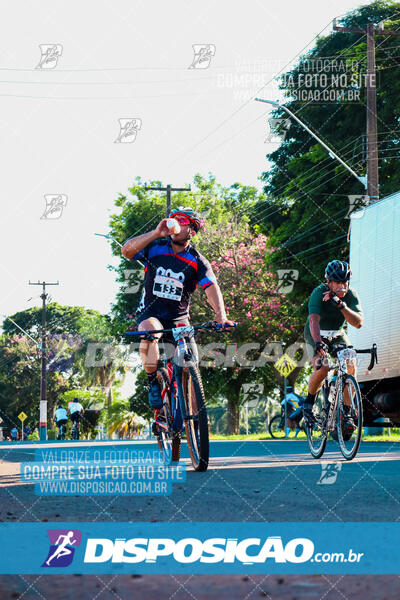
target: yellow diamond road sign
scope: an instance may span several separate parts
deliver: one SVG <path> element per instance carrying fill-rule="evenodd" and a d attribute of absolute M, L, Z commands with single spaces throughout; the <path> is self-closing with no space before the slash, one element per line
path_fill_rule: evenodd
<path fill-rule="evenodd" d="M 282 376 L 287 376 L 296 368 L 297 364 L 293 359 L 286 354 L 284 354 L 276 361 L 275 366 L 275 367 Z"/>
<path fill-rule="evenodd" d="M 18 418 L 21 419 L 19 420 L 23 422 L 27 417 L 27 415 L 22 411 L 18 416 Z"/>

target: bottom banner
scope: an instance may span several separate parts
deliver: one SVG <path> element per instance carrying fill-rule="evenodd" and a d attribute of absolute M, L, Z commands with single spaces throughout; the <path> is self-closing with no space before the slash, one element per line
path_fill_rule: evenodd
<path fill-rule="evenodd" d="M 83 522 L 55 523 L 0 523 L 0 547 L 7 548 L 0 562 L 0 574 L 32 574 L 83 573 L 102 574 L 115 573 L 160 574 L 167 573 L 220 574 L 243 573 L 266 574 L 305 573 L 324 574 L 400 574 L 400 557 L 396 550 L 400 533 L 400 522 L 345 523 L 327 522 L 266 523 L 262 522 L 170 522 L 166 523 L 128 522 L 99 523 Z"/>

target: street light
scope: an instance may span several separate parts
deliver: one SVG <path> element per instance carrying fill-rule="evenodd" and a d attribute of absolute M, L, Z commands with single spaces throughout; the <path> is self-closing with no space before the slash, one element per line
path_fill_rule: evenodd
<path fill-rule="evenodd" d="M 353 169 L 344 162 L 328 145 L 323 141 L 292 112 L 285 106 L 276 101 L 272 101 L 264 99 L 259 98 L 255 98 L 256 101 L 258 101 L 270 104 L 277 108 L 280 108 L 290 115 L 294 119 L 327 150 L 331 158 L 335 158 L 363 185 L 366 190 L 367 188 L 367 176 L 360 176 L 355 173 Z"/>

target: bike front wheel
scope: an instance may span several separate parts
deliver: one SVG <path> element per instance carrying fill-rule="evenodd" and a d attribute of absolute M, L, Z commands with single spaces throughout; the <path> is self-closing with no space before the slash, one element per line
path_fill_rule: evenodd
<path fill-rule="evenodd" d="M 162 414 L 162 418 L 158 424 L 159 433 L 157 435 L 157 440 L 159 448 L 163 451 L 166 463 L 175 462 L 180 461 L 181 433 L 172 430 L 172 421 L 171 394 L 170 383 L 167 370 L 164 368 L 160 368 L 157 373 L 157 377 L 160 387 L 163 400 L 163 407 L 159 410 Z"/>
<path fill-rule="evenodd" d="M 208 422 L 204 391 L 199 371 L 197 365 L 192 362 L 187 364 L 182 370 L 182 386 L 183 398 L 185 406 L 184 417 L 187 441 L 189 452 L 193 467 L 197 471 L 204 471 L 207 469 L 209 460 L 209 437 Z"/>
<path fill-rule="evenodd" d="M 328 403 L 326 399 L 324 390 L 322 387 L 317 394 L 314 403 L 313 409 L 314 423 L 311 428 L 304 419 L 304 425 L 310 450 L 312 456 L 317 459 L 321 457 L 326 449 L 327 437 Z"/>
<path fill-rule="evenodd" d="M 337 404 L 337 416 L 336 423 L 338 440 L 341 452 L 346 460 L 352 460 L 357 454 L 361 441 L 363 422 L 363 415 L 361 395 L 358 383 L 352 375 L 348 374 L 343 378 L 343 388 Z"/>

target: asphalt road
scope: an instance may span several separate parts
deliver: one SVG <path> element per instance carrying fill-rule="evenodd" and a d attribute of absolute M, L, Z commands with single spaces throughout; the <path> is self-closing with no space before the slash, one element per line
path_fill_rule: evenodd
<path fill-rule="evenodd" d="M 19 462 L 33 460 L 33 451 L 39 444 L 0 444 L 0 521 L 9 521 L 259 521 L 263 522 L 284 521 L 397 521 L 400 517 L 400 445 L 393 443 L 363 443 L 356 459 L 350 462 L 344 461 L 335 442 L 329 442 L 323 459 L 317 461 L 310 456 L 306 442 L 298 441 L 213 441 L 209 470 L 203 474 L 191 470 L 185 447 L 182 460 L 188 465 L 187 482 L 174 485 L 172 496 L 150 497 L 50 497 L 35 496 L 32 484 L 21 484 L 19 476 Z M 165 599 L 240 598 L 244 600 L 251 597 L 349 599 L 357 598 L 397 600 L 400 596 L 400 578 L 396 576 L 249 576 L 193 576 L 189 574 L 184 576 L 39 576 L 0 576 L 0 598 L 72 598 L 76 589 L 81 588 L 80 598 L 137 598 L 143 597 Z M 146 442 L 112 443 L 119 448 L 128 446 L 143 449 L 154 449 L 156 445 Z M 43 448 L 86 447 L 87 443 L 64 443 L 42 444 Z M 334 475 L 326 477 L 327 470 Z"/>

